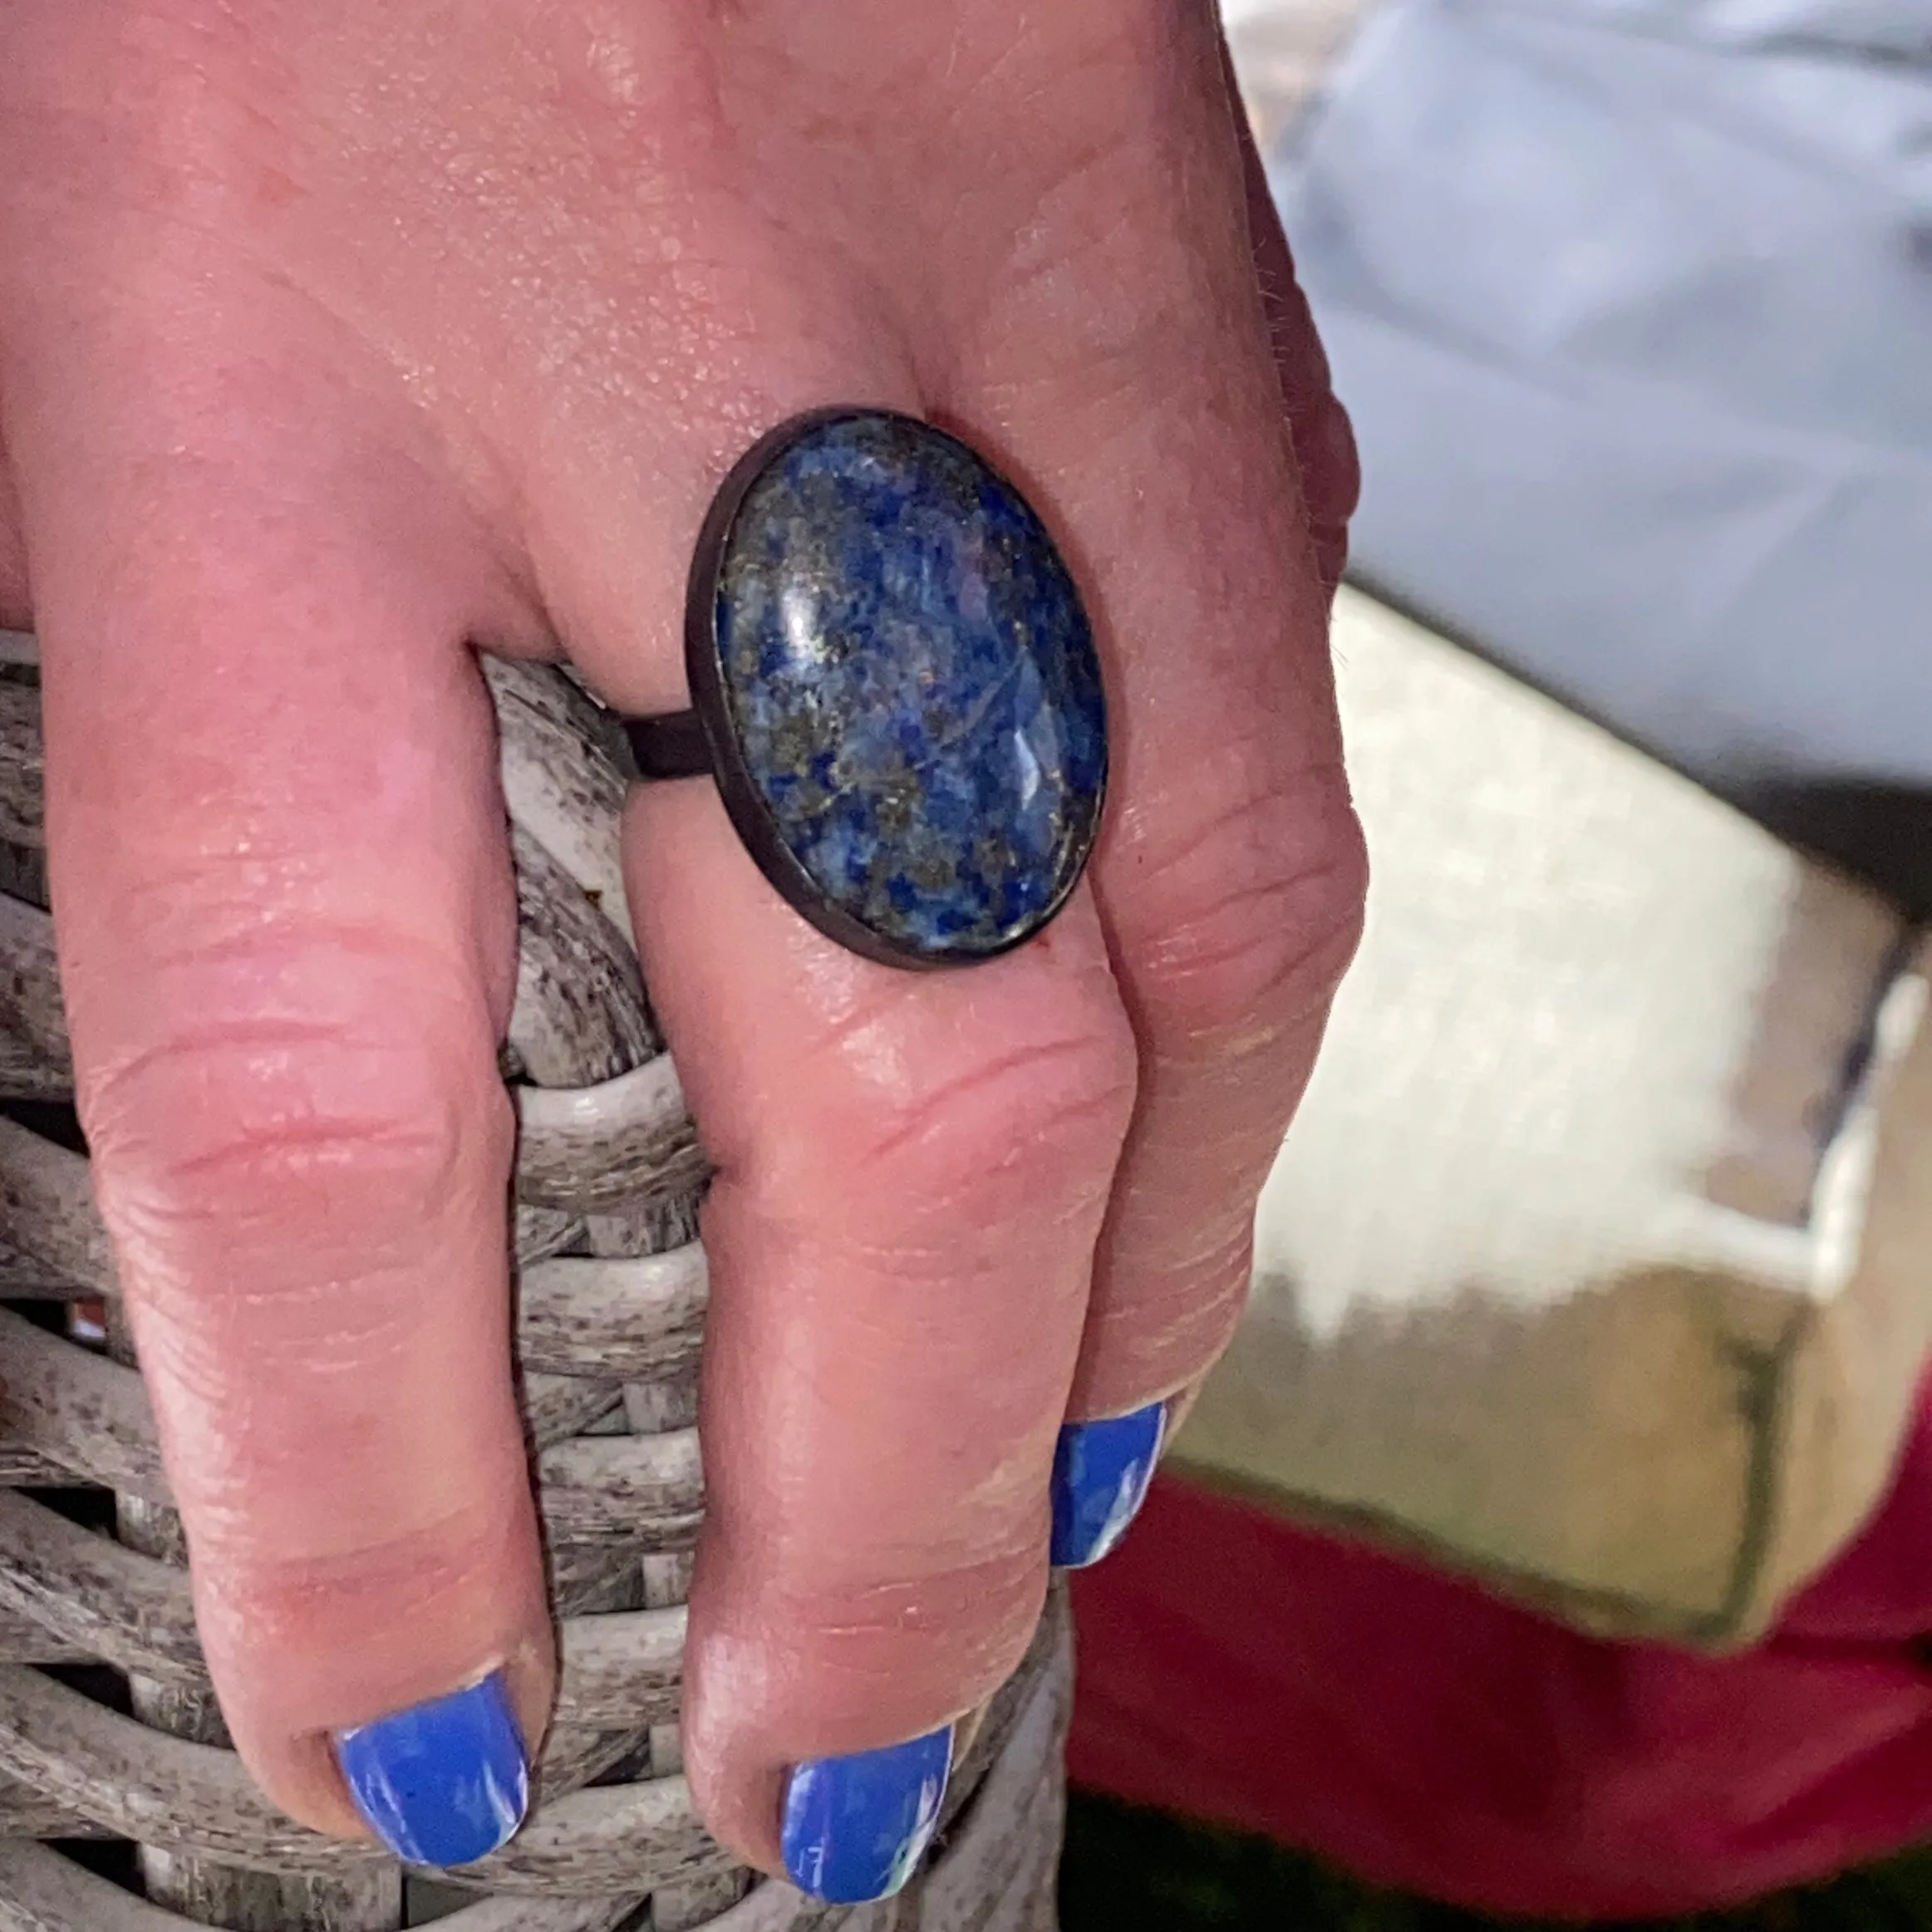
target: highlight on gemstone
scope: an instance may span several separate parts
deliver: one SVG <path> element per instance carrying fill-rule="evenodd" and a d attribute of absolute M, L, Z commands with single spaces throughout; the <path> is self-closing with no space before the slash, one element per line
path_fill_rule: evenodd
<path fill-rule="evenodd" d="M 720 778 L 741 833 L 792 902 L 838 938 L 900 964 L 941 963 L 990 957 L 1028 938 L 1064 904 L 1092 848 L 1105 789 L 1105 706 L 1094 638 L 1070 573 L 1040 520 L 1015 489 L 964 444 L 927 425 L 886 411 L 848 411 L 805 419 L 762 446 L 715 545 L 692 637 L 694 692 L 725 754 Z"/>

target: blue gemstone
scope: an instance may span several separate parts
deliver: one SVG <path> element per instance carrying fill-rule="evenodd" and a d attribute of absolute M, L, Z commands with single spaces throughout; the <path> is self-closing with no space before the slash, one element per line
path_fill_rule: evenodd
<path fill-rule="evenodd" d="M 795 904 L 848 943 L 908 963 L 971 960 L 1000 952 L 1035 932 L 1064 903 L 1092 847 L 1104 789 L 1107 758 L 1104 696 L 1092 633 L 1069 571 L 1040 520 L 1018 492 L 961 442 L 914 420 L 880 411 L 808 419 L 764 454 L 722 534 L 705 646 L 715 651 L 716 703 L 740 767 L 725 795 L 756 853 L 775 844 L 784 864 L 767 868 Z"/>

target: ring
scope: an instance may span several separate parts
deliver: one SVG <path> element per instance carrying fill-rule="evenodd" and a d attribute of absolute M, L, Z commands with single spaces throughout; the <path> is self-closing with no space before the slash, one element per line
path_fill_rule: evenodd
<path fill-rule="evenodd" d="M 972 963 L 1004 954 L 1039 932 L 1066 903 L 1094 846 L 1108 775 L 1105 703 L 1094 636 L 1071 573 L 1040 518 L 1012 484 L 956 437 L 897 412 L 841 407 L 800 415 L 762 437 L 735 465 L 713 500 L 694 554 L 686 614 L 691 710 L 625 722 L 641 775 L 651 779 L 711 776 L 747 851 L 784 899 L 821 931 L 850 950 L 891 966 L 918 968 Z"/>

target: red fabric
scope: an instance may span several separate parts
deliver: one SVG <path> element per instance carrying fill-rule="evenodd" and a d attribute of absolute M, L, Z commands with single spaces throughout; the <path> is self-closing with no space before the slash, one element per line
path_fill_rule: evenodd
<path fill-rule="evenodd" d="M 1596 1642 L 1443 1577 L 1295 1529 L 1257 1509 L 1163 1478 L 1118 1553 L 1073 1581 L 1082 1659 L 1069 1761 L 1074 1781 L 1129 1799 L 1239 1826 L 1320 1852 L 1376 1881 L 1493 1911 L 1589 1919 L 1674 1914 L 1727 1903 L 1817 1877 L 1932 1834 L 1932 1655 L 1917 1639 L 1932 1630 L 1932 1429 L 1923 1411 L 1890 1501 L 1859 1542 L 1796 1603 L 1772 1640 L 1746 1655 L 1713 1660 L 1659 1645 Z"/>

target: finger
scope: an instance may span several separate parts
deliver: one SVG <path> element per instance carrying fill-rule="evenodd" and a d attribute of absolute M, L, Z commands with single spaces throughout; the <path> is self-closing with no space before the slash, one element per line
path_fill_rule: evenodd
<path fill-rule="evenodd" d="M 984 1701 L 1018 1663 L 1035 1627 L 1045 1585 L 1049 1472 L 1084 1322 L 1093 1254 L 1132 1095 L 1134 1052 L 1091 897 L 1081 893 L 1042 939 L 1010 956 L 956 973 L 903 974 L 844 953 L 801 921 L 752 865 L 710 783 L 642 786 L 627 819 L 627 885 L 649 981 L 715 1175 L 704 1213 L 712 1286 L 701 1413 L 709 1512 L 694 1583 L 683 1715 L 687 1771 L 710 1828 L 746 1858 L 833 1897 L 877 1896 L 905 1875 L 944 1777 L 954 1721 Z M 794 311 L 762 363 L 770 390 L 749 401 L 725 395 L 682 443 L 655 448 L 649 488 L 682 487 L 679 517 L 644 515 L 642 493 L 564 487 L 583 541 L 546 573 L 559 608 L 597 610 L 597 558 L 622 547 L 641 598 L 620 622 L 573 627 L 572 650 L 615 703 L 632 712 L 661 708 L 693 543 L 710 494 L 752 434 L 828 396 L 907 406 L 917 391 L 890 361 L 858 352 L 833 322 Z M 538 494 L 535 513 L 546 526 L 559 514 Z"/>
<path fill-rule="evenodd" d="M 505 1221 L 512 1123 L 494 1057 L 512 990 L 514 921 L 487 700 L 462 639 L 493 622 L 487 558 L 436 483 L 429 456 L 389 426 L 410 420 L 301 308 L 212 273 L 196 287 L 191 354 L 168 341 L 169 286 L 147 291 L 152 328 L 90 331 L 86 299 L 37 302 L 15 288 L 3 392 L 45 661 L 51 872 L 81 1112 L 174 1491 L 188 1532 L 201 1639 L 234 1741 L 268 1793 L 300 1819 L 334 1831 L 376 1830 L 403 1856 L 449 1864 L 488 1851 L 520 1814 L 524 1760 L 548 1708 L 552 1669 L 534 1519 L 509 1366 Z"/>
<path fill-rule="evenodd" d="M 1138 1107 L 1106 1230 L 1072 1414 L 1107 1422 L 1098 1482 L 1104 1531 L 1064 1561 L 1103 1551 L 1159 1448 L 1164 1399 L 1197 1378 L 1224 1344 L 1246 1292 L 1254 1201 L 1311 1064 L 1332 990 L 1353 947 L 1363 891 L 1362 848 L 1344 784 L 1325 643 L 1325 602 L 1283 417 L 1284 395 L 1256 287 L 1235 118 L 1209 14 L 1186 9 L 1158 63 L 1125 43 L 1118 70 L 1061 102 L 1079 151 L 1105 153 L 1109 166 L 1023 237 L 1000 278 L 981 277 L 981 326 L 958 361 L 952 406 L 966 420 L 988 424 L 1010 466 L 1056 509 L 1095 607 L 1115 721 L 1110 820 L 1095 863 L 1096 889 L 1141 1049 Z M 1166 128 L 1164 141 L 1125 138 L 1134 125 Z"/>
<path fill-rule="evenodd" d="M 695 1583 L 685 1717 L 693 1781 L 712 1829 L 755 1860 L 832 1897 L 877 1896 L 902 1875 L 924 1822 L 917 1795 L 943 1778 L 945 1730 L 1008 1675 L 1028 1643 L 1043 1599 L 1049 1469 L 1082 1327 L 1094 1247 L 1132 1094 L 1133 1050 L 1094 908 L 1084 894 L 1043 937 L 1008 958 L 952 974 L 904 975 L 843 953 L 803 924 L 752 868 L 710 785 L 647 786 L 632 808 L 633 893 L 651 976 L 716 1175 L 704 1215 L 714 1282 L 703 1406 L 709 1514 Z"/>

